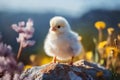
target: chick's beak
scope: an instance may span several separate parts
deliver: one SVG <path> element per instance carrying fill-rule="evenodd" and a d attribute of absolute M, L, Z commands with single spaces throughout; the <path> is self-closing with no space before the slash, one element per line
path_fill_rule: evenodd
<path fill-rule="evenodd" d="M 53 28 L 52 26 L 51 31 L 56 31 L 57 30 L 54 26 Z"/>

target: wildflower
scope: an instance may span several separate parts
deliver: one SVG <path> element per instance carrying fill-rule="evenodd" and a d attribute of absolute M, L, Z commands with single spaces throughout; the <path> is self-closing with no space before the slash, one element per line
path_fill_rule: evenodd
<path fill-rule="evenodd" d="M 114 46 L 114 42 L 113 44 L 114 40 L 114 38 L 113 31 L 114 33 L 114 28 L 111 27 L 107 29 L 108 33 L 107 44 L 107 46 Z"/>
<path fill-rule="evenodd" d="M 13 80 L 21 80 L 19 78 L 20 74 L 16 73 L 14 73 L 14 77 Z"/>
<path fill-rule="evenodd" d="M 42 60 L 40 64 L 46 64 L 50 62 L 51 60 L 51 59 L 47 57 L 43 57 L 45 58 L 42 58 Z"/>
<path fill-rule="evenodd" d="M 101 21 L 97 21 L 95 24 L 95 27 L 99 30 L 100 29 L 104 29 L 106 26 L 105 22 Z"/>
<path fill-rule="evenodd" d="M 36 55 L 30 55 L 30 61 L 33 63 L 35 60 L 36 59 Z"/>
<path fill-rule="evenodd" d="M 103 41 L 99 43 L 98 46 L 99 50 L 101 48 L 104 48 L 107 43 L 107 41 Z"/>
<path fill-rule="evenodd" d="M 114 45 L 120 52 L 120 36 L 118 34 L 117 39 L 114 39 Z"/>
<path fill-rule="evenodd" d="M 111 27 L 107 29 L 109 35 L 110 35 L 114 32 L 114 28 Z"/>
<path fill-rule="evenodd" d="M 106 56 L 108 57 L 112 57 L 116 58 L 118 54 L 118 49 L 115 47 L 106 47 Z"/>
<path fill-rule="evenodd" d="M 98 34 L 98 42 L 101 42 L 102 40 L 102 34 L 103 36 L 102 31 L 106 26 L 105 22 L 101 21 L 97 21 L 95 24 L 95 26 L 97 29 L 99 33 Z"/>
<path fill-rule="evenodd" d="M 18 26 L 17 24 L 13 24 L 12 27 L 12 29 L 16 31 L 18 34 L 19 32 L 19 37 L 16 39 L 18 43 L 20 43 L 19 51 L 18 52 L 17 59 L 19 59 L 22 49 L 28 46 L 32 46 L 36 43 L 35 42 L 34 40 L 30 40 L 28 39 L 32 38 L 34 31 L 33 25 L 33 21 L 31 19 L 28 19 L 27 23 L 26 21 L 26 26 L 24 21 L 18 23 Z"/>
<path fill-rule="evenodd" d="M 0 56 L 5 56 L 3 55 L 7 56 L 12 54 L 8 54 L 13 52 L 10 51 L 12 51 L 12 47 L 9 45 L 3 44 L 1 41 L 0 44 Z"/>
<path fill-rule="evenodd" d="M 120 35 L 118 35 L 117 38 L 120 42 Z"/>
<path fill-rule="evenodd" d="M 9 45 L 3 44 L 1 41 L 0 44 L 0 80 L 15 80 L 19 80 L 18 77 L 15 79 L 14 79 L 15 77 L 15 72 L 19 73 L 17 74 L 20 75 L 21 71 L 21 70 L 17 64 L 16 59 L 15 61 L 14 57 L 11 46 Z"/>
<path fill-rule="evenodd" d="M 98 49 L 99 55 L 100 53 L 100 58 L 105 58 L 106 56 L 105 50 L 107 42 L 108 41 L 103 41 L 99 43 L 97 47 Z"/>
<path fill-rule="evenodd" d="M 119 50 L 120 53 L 120 35 L 118 35 L 117 38 L 117 44 L 116 45 Z"/>
<path fill-rule="evenodd" d="M 90 61 L 92 61 L 93 54 L 92 51 L 90 51 L 86 53 L 86 59 Z"/>
<path fill-rule="evenodd" d="M 120 28 L 120 23 L 118 23 L 118 27 Z"/>

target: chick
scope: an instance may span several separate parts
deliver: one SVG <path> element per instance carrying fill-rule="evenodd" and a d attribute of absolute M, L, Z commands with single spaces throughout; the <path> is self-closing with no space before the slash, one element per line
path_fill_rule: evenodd
<path fill-rule="evenodd" d="M 81 49 L 81 45 L 78 39 L 79 37 L 79 35 L 73 31 L 72 31 L 70 26 L 67 20 L 63 17 L 59 16 L 56 16 L 54 17 L 50 20 L 50 26 L 49 31 L 45 40 L 44 45 L 44 49 L 46 53 L 48 56 L 52 56 L 53 58 L 53 62 L 56 63 L 56 59 L 61 60 L 66 60 L 71 59 L 70 65 L 71 63 L 72 65 L 74 57 L 80 53 Z"/>

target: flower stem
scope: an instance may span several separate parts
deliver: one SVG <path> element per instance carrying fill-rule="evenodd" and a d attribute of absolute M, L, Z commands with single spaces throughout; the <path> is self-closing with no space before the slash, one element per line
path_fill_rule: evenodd
<path fill-rule="evenodd" d="M 22 51 L 22 44 L 24 43 L 20 42 L 20 45 L 17 56 L 17 61 L 18 61 Z"/>
<path fill-rule="evenodd" d="M 99 41 L 97 42 L 101 42 L 102 40 L 102 35 L 103 37 L 102 32 L 102 30 L 101 29 L 97 30 L 99 31 L 98 39 Z"/>

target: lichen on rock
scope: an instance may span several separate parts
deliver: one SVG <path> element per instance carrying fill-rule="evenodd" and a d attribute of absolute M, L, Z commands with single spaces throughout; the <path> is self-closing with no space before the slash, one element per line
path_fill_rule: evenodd
<path fill-rule="evenodd" d="M 110 80 L 109 79 L 111 75 L 109 71 L 104 68 L 100 66 L 97 65 L 99 64 L 92 63 L 82 60 L 76 62 L 72 65 L 70 65 L 63 63 L 52 63 L 46 64 L 42 66 L 35 66 L 31 68 L 26 70 L 21 74 L 20 79 L 23 80 L 29 80 L 27 79 L 32 80 L 97 80 L 106 79 Z"/>

